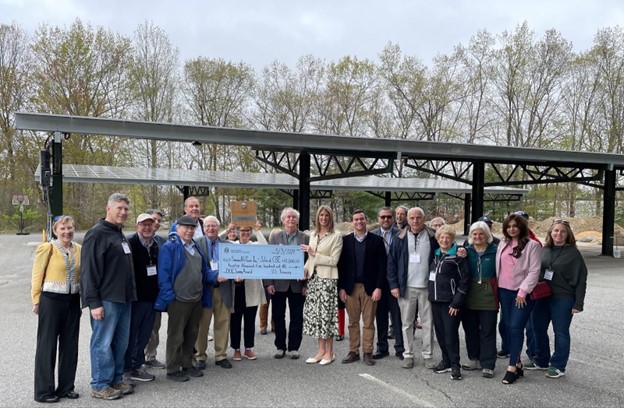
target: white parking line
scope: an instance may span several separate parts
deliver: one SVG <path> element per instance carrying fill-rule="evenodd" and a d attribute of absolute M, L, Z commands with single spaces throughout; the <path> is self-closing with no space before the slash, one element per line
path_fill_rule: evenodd
<path fill-rule="evenodd" d="M 365 374 L 359 374 L 361 377 L 374 382 L 384 387 L 411 400 L 420 407 L 435 408 L 435 405 L 432 404 L 404 391 L 401 389 L 393 386 L 369 374 L 363 373 Z"/>

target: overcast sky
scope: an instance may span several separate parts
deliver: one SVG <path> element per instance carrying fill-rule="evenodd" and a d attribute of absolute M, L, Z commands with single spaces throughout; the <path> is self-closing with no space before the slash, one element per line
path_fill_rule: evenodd
<path fill-rule="evenodd" d="M 415 56 L 428 64 L 436 54 L 450 54 L 456 44 L 465 44 L 481 28 L 498 35 L 505 30 L 512 30 L 526 20 L 539 39 L 547 29 L 554 28 L 573 44 L 576 51 L 589 49 L 599 28 L 613 27 L 624 22 L 624 0 L 383 0 L 182 0 L 176 1 L 160 0 L 0 0 L 0 23 L 16 22 L 32 34 L 41 23 L 68 27 L 77 18 L 94 26 L 102 26 L 129 37 L 138 25 L 149 20 L 166 31 L 172 42 L 180 51 L 182 60 L 202 56 L 249 63 L 258 70 L 276 59 L 293 67 L 300 56 L 308 54 L 333 62 L 347 55 L 375 60 L 388 41 L 399 44 L 404 54 Z"/>

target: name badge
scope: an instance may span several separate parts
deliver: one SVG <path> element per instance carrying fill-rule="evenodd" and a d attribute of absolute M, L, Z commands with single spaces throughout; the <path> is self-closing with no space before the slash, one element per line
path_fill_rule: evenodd
<path fill-rule="evenodd" d="M 545 272 L 544 279 L 549 280 L 549 281 L 552 280 L 554 272 L 552 269 L 548 268 Z"/>
<path fill-rule="evenodd" d="M 431 281 L 435 282 L 436 280 L 436 272 L 430 272 L 429 281 Z"/>
<path fill-rule="evenodd" d="M 125 254 L 131 254 L 131 250 L 129 244 L 126 242 L 122 242 L 122 247 Z"/>
<path fill-rule="evenodd" d="M 157 275 L 157 267 L 154 265 L 150 265 L 152 266 L 147 266 L 147 276 L 153 276 Z"/>
<path fill-rule="evenodd" d="M 419 263 L 421 262 L 420 255 L 421 254 L 413 253 L 411 255 L 410 253 L 409 262 L 412 263 Z"/>
<path fill-rule="evenodd" d="M 214 271 L 217 271 L 219 269 L 218 262 L 216 261 L 210 261 L 210 269 Z"/>

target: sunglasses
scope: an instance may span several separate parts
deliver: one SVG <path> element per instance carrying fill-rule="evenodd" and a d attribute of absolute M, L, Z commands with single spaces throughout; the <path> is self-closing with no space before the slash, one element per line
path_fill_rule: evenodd
<path fill-rule="evenodd" d="M 557 219 L 553 221 L 553 225 L 558 224 L 562 224 L 567 226 L 571 226 L 570 225 L 569 221 L 561 219 Z"/>
<path fill-rule="evenodd" d="M 392 219 L 392 216 L 390 215 L 382 215 L 380 216 L 379 217 L 379 218 L 384 219 Z"/>

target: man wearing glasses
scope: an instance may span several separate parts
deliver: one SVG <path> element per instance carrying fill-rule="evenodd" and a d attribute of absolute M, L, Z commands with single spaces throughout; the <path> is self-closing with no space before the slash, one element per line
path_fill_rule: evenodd
<path fill-rule="evenodd" d="M 389 286 L 386 276 L 383 283 L 381 298 L 377 304 L 376 317 L 377 339 L 377 351 L 372 355 L 373 359 L 381 359 L 389 355 L 389 346 L 388 342 L 389 326 L 389 312 L 392 323 L 391 329 L 395 341 L 395 356 L 402 359 L 404 350 L 401 327 L 402 327 L 400 312 L 397 299 L 391 295 Z M 379 227 L 371 231 L 374 234 L 382 237 L 387 254 L 394 238 L 402 231 L 393 224 L 393 211 L 391 207 L 380 207 L 377 211 L 377 220 Z"/>

